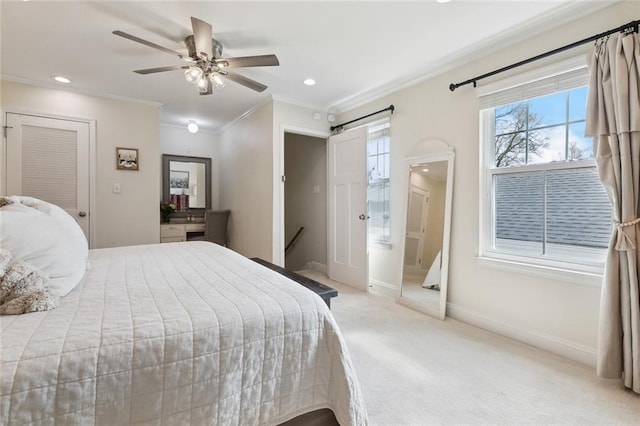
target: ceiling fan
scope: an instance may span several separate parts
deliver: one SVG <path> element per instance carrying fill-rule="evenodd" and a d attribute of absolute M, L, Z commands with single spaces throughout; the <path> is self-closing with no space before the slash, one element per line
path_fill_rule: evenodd
<path fill-rule="evenodd" d="M 228 68 L 268 66 L 279 66 L 279 60 L 274 54 L 229 58 L 222 58 L 222 44 L 213 38 L 212 26 L 208 23 L 191 16 L 193 34 L 186 37 L 184 41 L 188 51 L 188 56 L 132 35 L 118 30 L 112 32 L 119 36 L 176 56 L 183 60 L 187 64 L 137 70 L 133 71 L 141 75 L 176 70 L 184 70 L 185 80 L 198 86 L 200 95 L 207 95 L 213 93 L 213 86 L 220 87 L 225 86 L 222 77 L 261 93 L 268 87 L 263 84 L 229 70 Z"/>

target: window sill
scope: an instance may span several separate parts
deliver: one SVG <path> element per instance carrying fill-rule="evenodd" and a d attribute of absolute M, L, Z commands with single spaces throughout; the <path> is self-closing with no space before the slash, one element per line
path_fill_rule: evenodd
<path fill-rule="evenodd" d="M 392 249 L 392 245 L 390 242 L 378 241 L 371 241 L 368 243 L 369 247 L 375 247 L 390 250 Z"/>
<path fill-rule="evenodd" d="M 479 265 L 527 275 L 552 279 L 595 287 L 601 287 L 603 277 L 602 273 L 598 273 L 573 270 L 521 262 L 492 257 L 482 256 L 477 257 Z"/>

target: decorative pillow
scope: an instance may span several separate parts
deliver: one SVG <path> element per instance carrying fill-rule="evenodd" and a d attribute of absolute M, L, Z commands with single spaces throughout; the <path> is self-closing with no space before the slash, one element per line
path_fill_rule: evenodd
<path fill-rule="evenodd" d="M 30 197 L 11 196 L 14 203 L 0 208 L 0 247 L 10 252 L 16 262 L 20 261 L 28 263 L 49 279 L 47 285 L 52 294 L 60 297 L 64 296 L 78 284 L 87 270 L 88 245 L 84 234 L 75 220 L 61 208 L 52 204 Z"/>
<path fill-rule="evenodd" d="M 47 279 L 40 271 L 27 263 L 20 261 L 11 263 L 12 257 L 8 251 L 4 250 L 0 250 L 0 314 L 8 314 L 12 315 L 54 309 L 57 305 L 58 297 L 50 291 L 46 285 Z"/>
<path fill-rule="evenodd" d="M 14 202 L 10 198 L 2 196 L 1 198 L 0 196 L 0 208 L 5 207 L 3 206 L 11 204 Z"/>

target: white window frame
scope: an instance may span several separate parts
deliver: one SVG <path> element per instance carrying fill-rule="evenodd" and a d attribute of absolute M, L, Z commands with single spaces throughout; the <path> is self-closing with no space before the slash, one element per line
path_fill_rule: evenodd
<path fill-rule="evenodd" d="M 368 151 L 368 145 L 370 141 L 369 136 L 371 128 L 387 125 L 389 132 L 388 139 L 389 137 L 389 167 L 391 167 L 391 124 L 389 118 L 385 118 L 383 119 L 374 121 L 364 124 L 367 129 L 367 169 L 368 167 L 368 160 L 369 156 Z M 387 248 L 391 248 L 391 238 L 392 234 L 391 225 L 391 204 L 389 207 L 388 230 L 388 234 L 387 238 L 371 238 L 370 233 L 367 240 L 369 244 L 376 245 Z M 388 180 L 389 190 L 389 204 L 391 201 L 391 173 L 389 169 L 389 176 Z M 369 233 L 369 226 L 367 226 L 367 233 Z M 367 179 L 367 192 L 369 183 Z M 369 201 L 368 196 L 367 198 L 367 204 Z"/>
<path fill-rule="evenodd" d="M 478 259 L 481 265 L 493 267 L 526 274 L 596 286 L 601 285 L 604 263 L 582 264 L 509 253 L 493 249 L 494 224 L 492 219 L 493 209 L 493 178 L 494 174 L 564 169 L 595 166 L 595 160 L 585 160 L 557 163 L 536 164 L 498 169 L 493 166 L 495 132 L 494 125 L 495 113 L 494 109 L 502 100 L 502 104 L 516 102 L 585 85 L 588 75 L 584 57 L 577 57 L 490 84 L 477 89 L 478 96 L 491 104 L 482 106 L 479 114 L 480 132 L 479 155 L 480 159 L 479 176 L 480 197 L 479 204 L 479 238 Z M 551 77 L 566 75 L 572 72 L 572 82 L 567 84 L 574 87 L 554 87 L 554 83 L 545 82 Z M 535 84 L 544 80 L 545 84 Z M 494 96 L 498 101 L 492 100 Z"/>

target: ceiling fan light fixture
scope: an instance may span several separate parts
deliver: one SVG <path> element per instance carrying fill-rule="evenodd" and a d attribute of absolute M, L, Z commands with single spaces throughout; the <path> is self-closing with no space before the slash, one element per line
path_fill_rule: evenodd
<path fill-rule="evenodd" d="M 225 82 L 224 81 L 220 76 L 219 74 L 215 73 L 213 73 L 210 78 L 211 80 L 214 84 L 216 89 L 219 89 L 224 87 L 225 86 Z"/>
<path fill-rule="evenodd" d="M 188 82 L 194 84 L 198 84 L 201 80 L 202 82 L 203 71 L 200 67 L 192 66 L 185 70 L 184 74 L 185 78 Z"/>
<path fill-rule="evenodd" d="M 188 122 L 187 129 L 190 133 L 197 133 L 199 129 L 199 127 L 195 121 L 192 120 Z"/>

